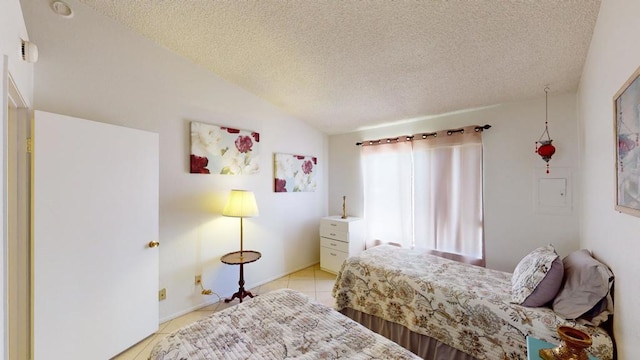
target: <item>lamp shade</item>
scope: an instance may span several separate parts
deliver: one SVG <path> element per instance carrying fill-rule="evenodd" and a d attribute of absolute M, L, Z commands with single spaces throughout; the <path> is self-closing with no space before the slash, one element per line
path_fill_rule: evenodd
<path fill-rule="evenodd" d="M 257 205 L 253 192 L 242 190 L 231 190 L 229 198 L 222 214 L 225 216 L 234 217 L 254 217 L 259 215 L 259 211 Z"/>

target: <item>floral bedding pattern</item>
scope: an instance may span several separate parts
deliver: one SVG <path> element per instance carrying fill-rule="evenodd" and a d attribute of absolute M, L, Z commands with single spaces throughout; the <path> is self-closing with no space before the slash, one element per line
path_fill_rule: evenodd
<path fill-rule="evenodd" d="M 305 295 L 289 289 L 281 289 L 253 298 L 238 305 L 213 314 L 209 317 L 198 321 L 175 332 L 159 342 L 151 351 L 150 360 L 241 359 L 379 359 L 420 359 L 412 353 L 387 339 L 365 328 L 361 325 L 332 309 L 312 300 Z"/>
<path fill-rule="evenodd" d="M 530 335 L 552 343 L 560 343 L 556 330 L 557 326 L 564 324 L 578 328 L 590 334 L 594 343 L 589 351 L 601 360 L 613 359 L 613 347 L 611 339 L 603 329 L 585 326 L 560 318 L 549 307 L 530 308 L 511 303 L 511 274 L 461 263 L 416 251 L 387 245 L 383 245 L 366 250 L 359 256 L 348 258 L 343 264 L 333 289 L 337 310 L 349 308 L 385 319 L 402 325 L 414 332 L 426 335 L 482 360 L 509 359 L 527 359 L 526 336 Z"/>

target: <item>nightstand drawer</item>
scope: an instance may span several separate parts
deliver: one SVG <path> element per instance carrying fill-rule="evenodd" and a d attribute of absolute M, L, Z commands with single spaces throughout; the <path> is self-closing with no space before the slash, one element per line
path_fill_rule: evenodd
<path fill-rule="evenodd" d="M 327 218 L 323 218 L 320 223 L 321 227 L 321 228 L 325 228 L 328 230 L 333 230 L 337 231 L 348 232 L 349 230 L 349 222 L 342 220 Z"/>
<path fill-rule="evenodd" d="M 320 236 L 323 237 L 339 240 L 345 242 L 349 242 L 349 233 L 345 231 L 341 231 L 328 227 L 323 224 L 320 228 Z"/>
<path fill-rule="evenodd" d="M 321 247 L 321 269 L 334 273 L 338 273 L 344 261 L 347 257 L 347 253 L 324 247 Z"/>
<path fill-rule="evenodd" d="M 333 239 L 322 237 L 321 238 L 321 247 L 323 247 L 343 252 L 348 253 L 349 244 L 346 242 L 341 241 Z"/>

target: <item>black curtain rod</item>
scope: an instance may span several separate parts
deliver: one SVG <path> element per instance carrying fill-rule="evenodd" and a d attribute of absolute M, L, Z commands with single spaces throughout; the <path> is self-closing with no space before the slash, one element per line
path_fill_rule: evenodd
<path fill-rule="evenodd" d="M 388 143 L 392 141 L 396 141 L 400 138 L 398 137 L 394 138 L 390 138 L 367 141 L 372 144 L 375 143 L 380 143 L 383 139 Z M 473 129 L 477 132 L 486 130 L 491 128 L 491 125 L 486 124 L 482 126 L 477 126 Z M 465 130 L 461 128 L 459 129 L 452 129 L 446 130 L 448 136 L 454 133 L 460 133 Z M 427 137 L 432 136 L 437 137 L 437 132 L 430 133 L 426 133 L 420 134 L 423 139 L 429 138 Z M 409 141 L 413 139 L 416 135 L 409 135 L 411 136 L 406 136 L 406 140 Z M 356 146 L 363 145 L 364 142 L 356 142 Z"/>

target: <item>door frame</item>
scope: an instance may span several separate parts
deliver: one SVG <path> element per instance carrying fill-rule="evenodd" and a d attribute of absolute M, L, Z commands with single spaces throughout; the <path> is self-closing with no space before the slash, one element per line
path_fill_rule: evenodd
<path fill-rule="evenodd" d="M 31 358 L 31 316 L 32 312 L 31 285 L 31 238 L 30 234 L 31 190 L 31 165 L 26 150 L 26 138 L 30 136 L 31 111 L 28 100 L 23 97 L 8 69 L 8 59 L 6 55 L 2 58 L 2 134 L 1 145 L 3 152 L 1 175 L 2 179 L 2 268 L 0 272 L 2 276 L 2 286 L 3 312 L 2 316 L 3 328 L 1 353 L 5 360 L 16 356 L 16 350 L 21 358 Z M 16 246 L 21 236 L 24 240 L 23 249 L 16 254 Z M 11 213 L 10 210 L 20 209 L 20 214 Z M 19 329 L 20 337 L 15 337 L 15 329 Z M 12 196 L 9 191 L 16 191 L 16 195 Z M 18 300 L 11 300 L 16 295 Z M 15 173 L 17 168 L 22 169 Z M 20 303 L 23 305 L 17 310 Z"/>
<path fill-rule="evenodd" d="M 9 328 L 8 341 L 9 360 L 31 359 L 31 328 L 32 306 L 31 292 L 32 280 L 31 249 L 32 245 L 31 232 L 31 163 L 27 142 L 30 137 L 31 113 L 12 78 L 9 75 L 8 104 L 8 157 L 7 185 L 8 227 L 8 249 L 7 256 L 8 274 L 9 280 L 7 284 L 8 294 L 8 324 Z"/>
<path fill-rule="evenodd" d="M 0 210 L 0 229 L 2 240 L 1 257 L 0 278 L 2 305 L 0 316 L 2 321 L 2 337 L 0 347 L 1 354 L 4 359 L 8 359 L 8 321 L 7 317 L 8 311 L 8 296 L 7 292 L 8 276 L 7 254 L 8 250 L 8 236 L 7 225 L 8 221 L 7 214 L 8 207 L 6 199 L 7 199 L 7 167 L 8 151 L 7 147 L 8 109 L 8 58 L 5 54 L 0 57 L 0 63 L 2 70 L 0 81 L 1 89 L 1 97 L 2 107 L 0 111 L 2 115 L 2 126 L 0 129 L 0 146 L 3 149 L 0 172 L 0 196 L 2 199 L 2 207 Z"/>

